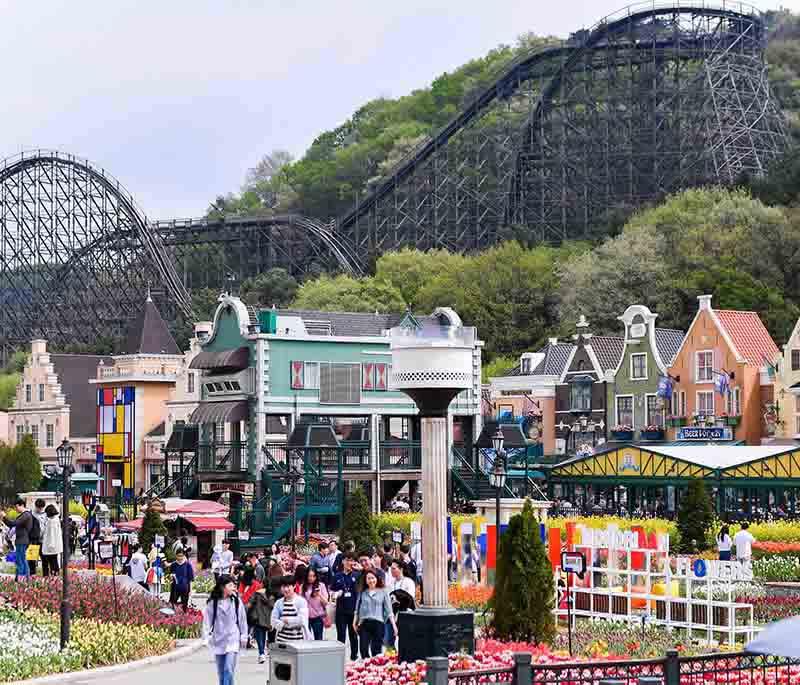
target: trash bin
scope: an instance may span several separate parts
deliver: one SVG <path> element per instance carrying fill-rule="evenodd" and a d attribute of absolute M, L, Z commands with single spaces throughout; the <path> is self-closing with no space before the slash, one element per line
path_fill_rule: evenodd
<path fill-rule="evenodd" d="M 340 685 L 344 685 L 345 655 L 345 645 L 335 641 L 302 641 L 294 643 L 271 645 L 270 653 L 269 685 Z"/>

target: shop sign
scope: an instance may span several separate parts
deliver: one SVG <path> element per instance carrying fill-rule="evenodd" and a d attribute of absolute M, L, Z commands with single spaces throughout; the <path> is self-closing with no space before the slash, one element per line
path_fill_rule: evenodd
<path fill-rule="evenodd" d="M 249 497 L 254 496 L 254 484 L 249 482 L 203 482 L 201 485 L 201 494 L 206 495 L 220 494 L 226 492 L 238 494 Z"/>
<path fill-rule="evenodd" d="M 728 441 L 733 439 L 732 429 L 728 427 L 697 427 L 692 426 L 679 428 L 677 439 L 687 441 Z"/>
<path fill-rule="evenodd" d="M 607 529 L 593 529 L 584 527 L 581 532 L 581 543 L 575 546 L 582 547 L 603 548 L 621 550 L 639 550 L 639 545 L 638 534 L 631 531 L 623 531 L 611 528 Z"/>
<path fill-rule="evenodd" d="M 691 576 L 695 579 L 700 580 L 706 579 L 728 581 L 752 581 L 754 577 L 752 567 L 748 564 L 737 561 L 726 561 L 697 559 L 693 561 L 690 557 L 680 556 L 676 558 L 676 576 Z"/>

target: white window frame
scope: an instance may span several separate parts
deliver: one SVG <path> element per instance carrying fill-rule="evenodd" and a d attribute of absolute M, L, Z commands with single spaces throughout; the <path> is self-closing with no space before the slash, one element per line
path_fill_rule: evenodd
<path fill-rule="evenodd" d="M 32 401 L 32 387 L 30 384 L 26 384 L 25 387 L 25 399 L 26 403 L 31 403 Z"/>
<path fill-rule="evenodd" d="M 30 428 L 31 428 L 30 432 L 33 442 L 36 447 L 39 447 L 39 426 L 36 424 L 32 424 Z"/>
<path fill-rule="evenodd" d="M 796 415 L 795 417 L 796 425 L 795 424 L 796 431 L 795 433 L 796 435 L 800 434 L 800 415 Z"/>
<path fill-rule="evenodd" d="M 644 381 L 648 380 L 648 372 L 647 353 L 632 353 L 630 356 L 630 364 L 629 362 L 630 370 L 630 381 Z M 634 376 L 634 358 L 643 356 L 644 360 L 644 364 L 643 371 L 644 375 L 640 376 Z"/>
<path fill-rule="evenodd" d="M 25 429 L 24 425 L 18 424 L 16 427 L 16 444 L 20 444 L 25 434 Z"/>
<path fill-rule="evenodd" d="M 649 411 L 648 399 L 651 397 L 658 398 L 657 393 L 647 393 L 645 396 L 644 408 L 645 412 L 645 425 L 649 426 L 656 425 L 663 430 L 665 428 L 666 422 L 663 408 L 654 410 L 661 415 L 661 423 L 659 424 L 652 421 Z"/>
<path fill-rule="evenodd" d="M 615 425 L 624 425 L 620 418 L 619 403 L 620 399 L 631 399 L 631 427 L 635 427 L 635 396 L 632 394 L 621 394 L 615 396 L 615 404 L 614 408 L 615 414 Z"/>
<path fill-rule="evenodd" d="M 741 416 L 741 389 L 737 386 L 729 389 L 726 398 L 726 411 L 729 416 Z"/>
<path fill-rule="evenodd" d="M 304 390 L 320 390 L 320 361 L 304 361 L 303 374 Z M 316 381 L 313 382 L 313 368 L 316 368 Z"/>
<path fill-rule="evenodd" d="M 714 393 L 713 389 L 708 391 L 696 391 L 696 399 L 695 414 L 705 417 L 708 416 L 713 416 L 715 413 Z M 706 410 L 701 411 L 700 406 L 700 395 L 704 396 L 711 395 L 711 410 L 710 412 Z"/>
<path fill-rule="evenodd" d="M 695 382 L 699 384 L 706 383 L 714 383 L 713 370 L 714 368 L 714 350 L 700 350 L 695 352 Z M 705 355 L 707 354 L 711 355 L 710 365 L 702 367 L 709 369 L 710 378 L 706 379 L 700 379 L 700 363 L 699 365 L 700 355 Z"/>
<path fill-rule="evenodd" d="M 790 366 L 792 371 L 796 371 L 800 370 L 800 348 L 795 348 L 790 351 Z M 799 362 L 796 366 L 795 361 Z"/>
<path fill-rule="evenodd" d="M 45 427 L 45 446 L 49 448 L 54 447 L 54 424 L 48 423 Z"/>
<path fill-rule="evenodd" d="M 687 395 L 685 390 L 680 390 L 680 415 L 683 417 L 687 417 Z"/>
<path fill-rule="evenodd" d="M 187 373 L 187 394 L 194 394 L 195 390 L 195 373 L 191 371 Z"/>
<path fill-rule="evenodd" d="M 38 398 L 39 402 L 45 402 L 45 384 L 43 383 L 39 383 L 38 386 Z"/>

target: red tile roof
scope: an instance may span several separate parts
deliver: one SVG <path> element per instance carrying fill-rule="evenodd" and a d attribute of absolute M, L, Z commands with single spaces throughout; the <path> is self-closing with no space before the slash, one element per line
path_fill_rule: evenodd
<path fill-rule="evenodd" d="M 762 366 L 766 363 L 772 363 L 779 351 L 766 328 L 757 313 L 752 311 L 716 310 L 713 310 L 725 330 L 733 342 L 739 354 L 752 364 Z"/>

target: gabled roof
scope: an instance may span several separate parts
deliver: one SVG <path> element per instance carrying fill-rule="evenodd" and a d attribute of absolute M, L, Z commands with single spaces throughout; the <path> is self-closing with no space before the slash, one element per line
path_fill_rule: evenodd
<path fill-rule="evenodd" d="M 607 336 L 593 336 L 587 340 L 587 342 L 596 356 L 601 368 L 603 372 L 616 369 L 619 364 L 624 348 L 624 339 L 622 338 Z"/>
<path fill-rule="evenodd" d="M 101 361 L 108 366 L 113 365 L 113 358 L 106 356 L 50 353 L 49 357 L 56 373 L 66 401 L 70 406 L 70 437 L 86 437 L 95 436 L 97 432 L 96 408 L 97 404 L 96 386 L 89 384 L 89 380 L 97 378 L 97 368 Z"/>
<path fill-rule="evenodd" d="M 180 351 L 167 326 L 149 295 L 139 316 L 132 323 L 128 331 L 121 353 L 125 355 L 146 354 L 156 354 L 179 355 Z"/>
<path fill-rule="evenodd" d="M 544 354 L 544 358 L 539 363 L 530 373 L 524 375 L 535 376 L 539 376 L 543 375 L 552 376 L 560 376 L 564 370 L 569 359 L 573 348 L 575 347 L 573 343 L 557 343 L 555 344 L 549 344 L 537 351 L 540 354 Z M 521 366 L 518 362 L 512 369 L 503 374 L 503 377 L 522 376 Z"/>
<path fill-rule="evenodd" d="M 778 349 L 760 318 L 758 313 L 750 311 L 722 310 L 713 310 L 720 324 L 732 341 L 738 355 L 749 363 L 760 367 L 767 363 L 771 364 L 779 353 Z"/>
<path fill-rule="evenodd" d="M 656 347 L 663 363 L 668 367 L 672 364 L 679 350 L 685 336 L 685 332 L 676 329 L 656 328 L 655 335 Z"/>
<path fill-rule="evenodd" d="M 153 429 L 147 433 L 145 437 L 161 437 L 165 436 L 165 422 L 161 421 L 158 425 L 156 425 Z"/>

